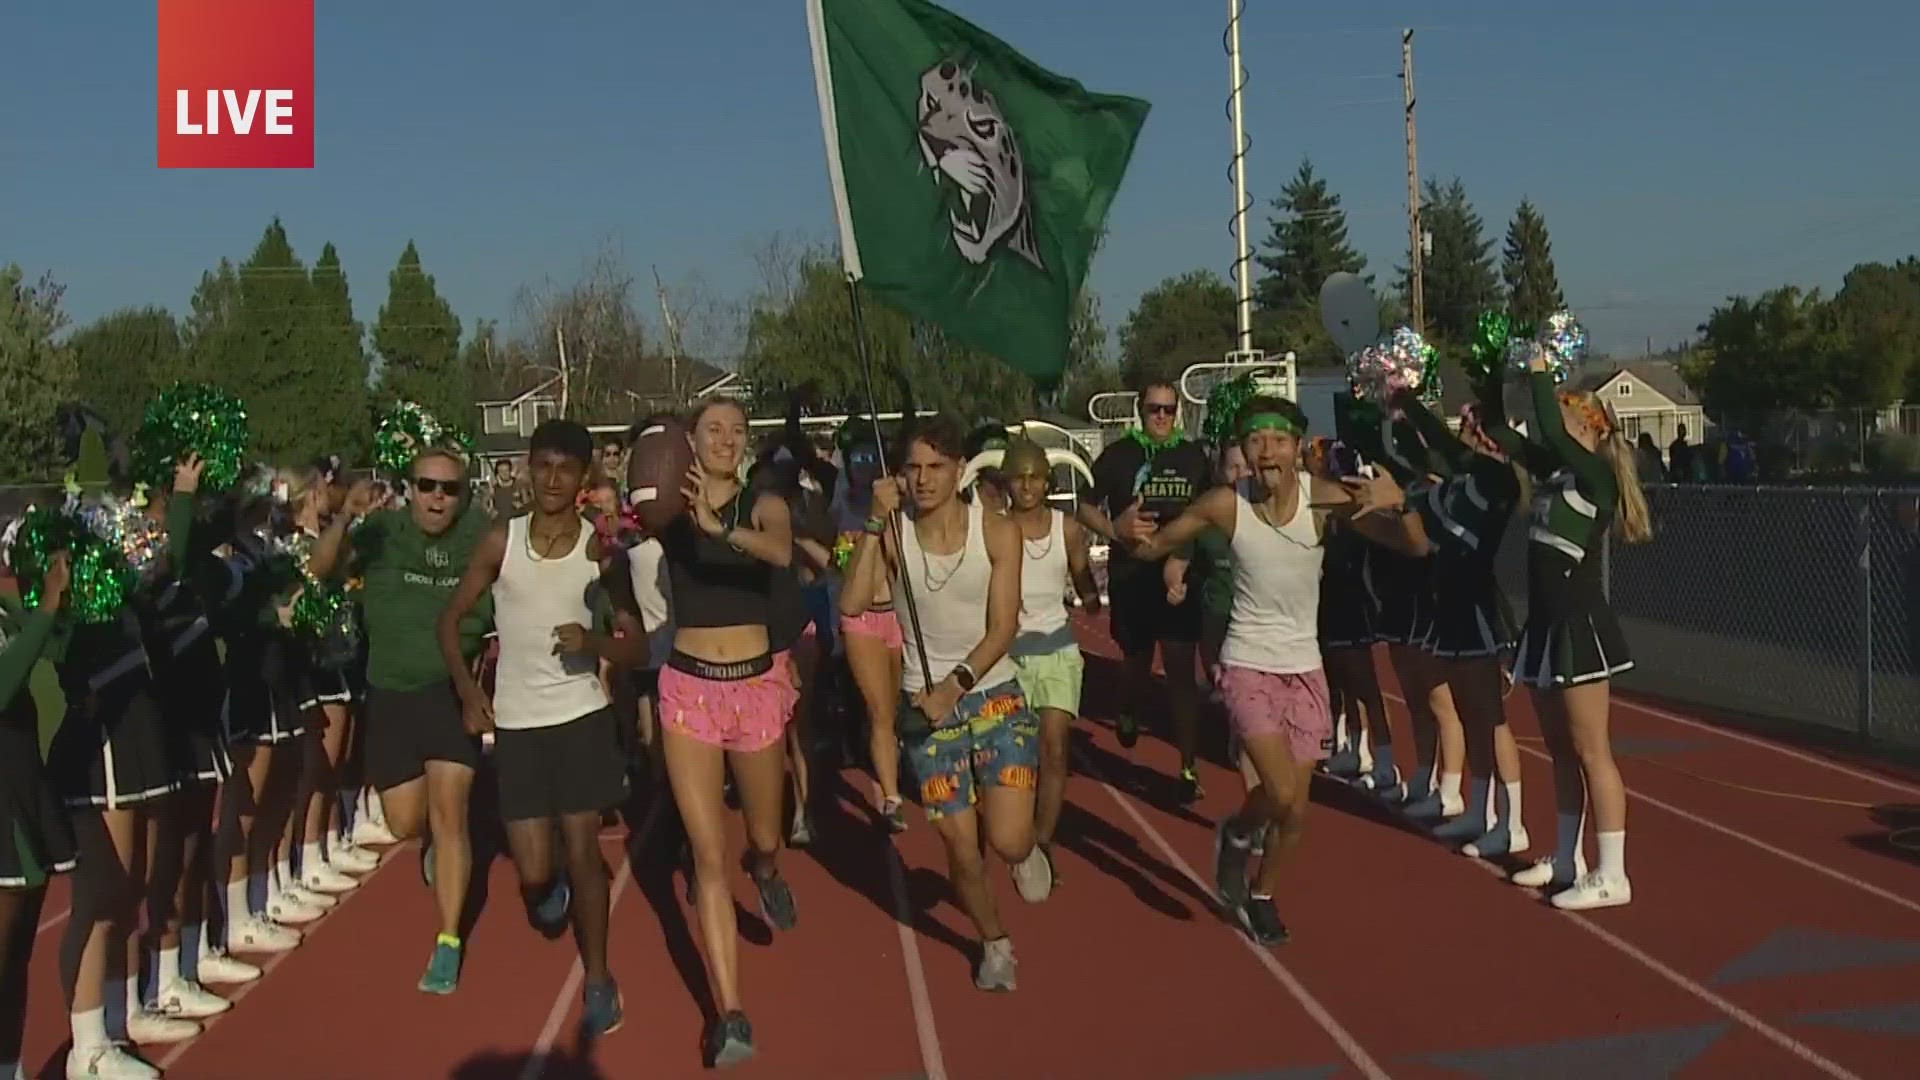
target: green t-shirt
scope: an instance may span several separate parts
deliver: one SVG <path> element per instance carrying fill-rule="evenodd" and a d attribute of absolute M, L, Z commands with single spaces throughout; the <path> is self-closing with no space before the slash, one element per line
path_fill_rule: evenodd
<path fill-rule="evenodd" d="M 1201 594 L 1203 610 L 1208 614 L 1220 617 L 1229 616 L 1232 609 L 1234 590 L 1233 582 L 1234 562 L 1230 538 L 1218 528 L 1207 528 L 1195 541 L 1196 562 L 1204 575 Z"/>
<path fill-rule="evenodd" d="M 493 521 L 485 512 L 468 507 L 445 533 L 431 538 L 421 531 L 405 509 L 377 511 L 360 524 L 352 533 L 352 547 L 363 584 L 361 600 L 369 646 L 368 683 L 377 688 L 405 691 L 424 689 L 450 678 L 436 638 L 436 622 Z M 469 658 L 477 655 L 491 620 L 491 596 L 485 595 L 461 623 L 462 652 Z"/>

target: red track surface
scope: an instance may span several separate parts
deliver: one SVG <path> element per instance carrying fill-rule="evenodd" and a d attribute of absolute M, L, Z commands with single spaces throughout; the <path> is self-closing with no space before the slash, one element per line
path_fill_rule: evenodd
<path fill-rule="evenodd" d="M 1123 752 L 1104 724 L 1083 723 L 1060 841 L 1062 885 L 1044 906 L 1023 906 L 1000 871 L 999 899 L 1019 951 L 1021 990 L 1004 997 L 971 988 L 967 922 L 951 902 L 936 838 L 921 820 L 894 844 L 899 862 L 865 817 L 865 779 L 848 774 L 819 818 L 817 847 L 783 859 L 802 911 L 798 928 L 777 938 L 743 912 L 742 978 L 762 1055 L 735 1074 L 750 1078 L 1154 1078 L 1566 1076 L 1911 1077 L 1916 1035 L 1866 1033 L 1803 1019 L 1808 1013 L 1891 1005 L 1920 1011 L 1920 867 L 1874 845 L 1867 805 L 1920 803 L 1920 778 L 1789 750 L 1624 701 L 1613 713 L 1630 799 L 1634 906 L 1579 916 L 1560 913 L 1490 871 L 1401 826 L 1340 785 L 1324 786 L 1282 908 L 1296 941 L 1267 954 L 1217 917 L 1200 879 L 1210 872 L 1211 824 L 1239 802 L 1236 774 L 1204 765 L 1205 800 L 1183 811 L 1169 800 L 1173 751 L 1152 738 Z M 608 856 L 633 867 L 618 878 L 611 963 L 625 995 L 627 1025 L 585 1058 L 575 1048 L 578 996 L 570 941 L 547 943 L 524 926 L 510 864 L 494 861 L 460 993 L 441 1000 L 413 989 L 430 945 L 430 906 L 412 849 L 403 849 L 193 1043 L 148 1051 L 175 1078 L 547 1080 L 701 1075 L 698 1046 L 706 990 L 680 884 L 650 851 L 629 862 L 609 835 Z M 1850 936 L 1907 949 L 1853 966 L 1716 981 L 1716 974 L 1779 934 Z M 60 1076 L 64 1031 L 55 966 L 65 888 L 49 894 L 33 975 L 27 1059 L 43 1078 Z M 1569 1067 L 1441 1056 L 1607 1037 Z M 1552 785 L 1536 743 L 1524 743 L 1534 851 L 1552 845 Z M 1089 713 L 1111 716 L 1118 668 L 1096 658 L 1088 667 Z M 1695 1029 L 1702 1048 L 1664 1065 L 1656 1047 L 1663 1030 Z M 1537 733 L 1523 692 L 1508 703 L 1517 734 Z M 1090 653 L 1113 655 L 1103 627 L 1086 629 Z"/>

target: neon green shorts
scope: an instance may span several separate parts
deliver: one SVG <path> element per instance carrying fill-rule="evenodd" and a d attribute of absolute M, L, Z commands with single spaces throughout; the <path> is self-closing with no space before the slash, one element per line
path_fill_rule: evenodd
<path fill-rule="evenodd" d="M 1084 658 L 1076 645 L 1052 652 L 1014 658 L 1018 681 L 1030 708 L 1036 712 L 1047 709 L 1059 710 L 1071 716 L 1079 715 L 1084 669 Z"/>

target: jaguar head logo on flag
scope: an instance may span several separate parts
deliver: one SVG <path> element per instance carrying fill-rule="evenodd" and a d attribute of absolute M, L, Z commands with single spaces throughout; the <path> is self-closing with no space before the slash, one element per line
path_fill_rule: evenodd
<path fill-rule="evenodd" d="M 983 264 L 1001 243 L 1037 268 L 1047 270 L 1036 243 L 1025 165 L 1015 133 L 991 93 L 978 84 L 975 69 L 950 60 L 924 71 L 921 78 L 918 129 L 919 144 L 935 182 L 952 195 L 957 206 L 948 211 L 953 238 L 962 257 L 974 265 Z"/>

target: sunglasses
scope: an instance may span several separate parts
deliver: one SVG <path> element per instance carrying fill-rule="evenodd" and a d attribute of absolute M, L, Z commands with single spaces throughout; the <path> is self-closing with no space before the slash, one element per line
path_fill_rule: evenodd
<path fill-rule="evenodd" d="M 1178 414 L 1178 404 L 1148 404 L 1143 407 L 1145 412 L 1150 415 L 1159 415 L 1172 416 Z"/>
<path fill-rule="evenodd" d="M 465 480 L 442 480 L 424 477 L 413 477 L 410 482 L 413 489 L 422 495 L 440 493 L 458 497 L 465 485 Z"/>

